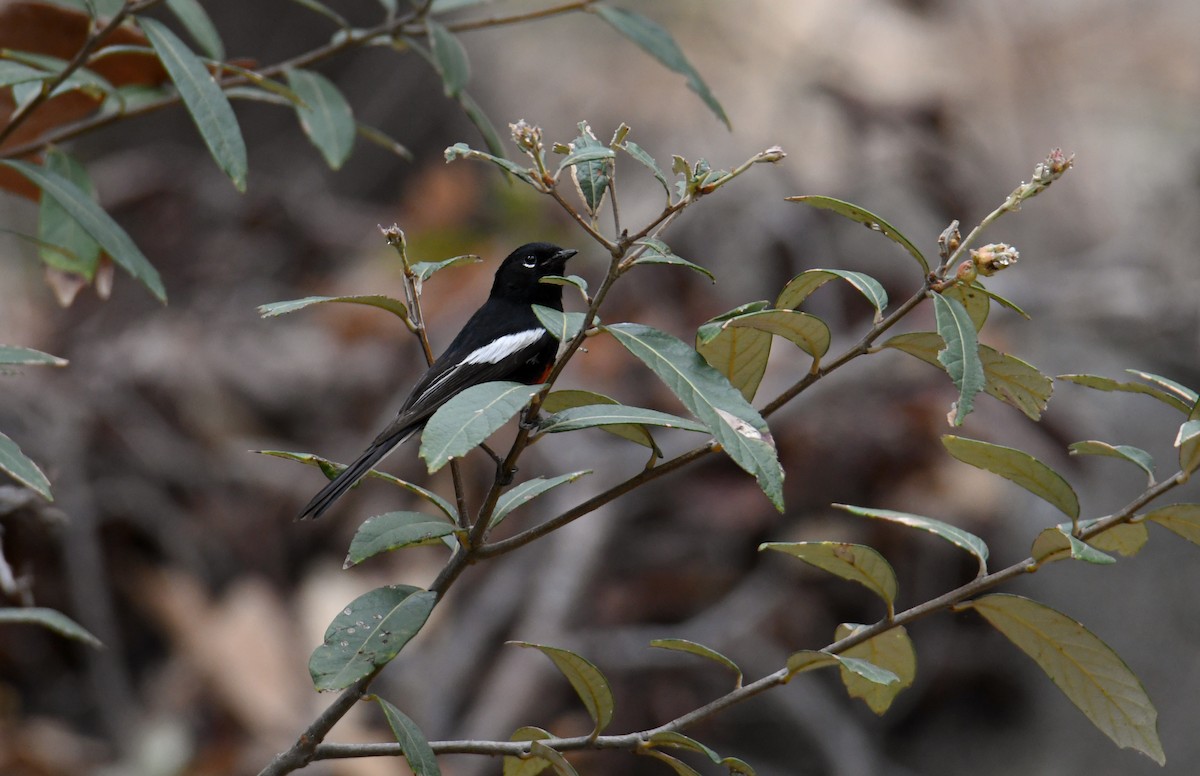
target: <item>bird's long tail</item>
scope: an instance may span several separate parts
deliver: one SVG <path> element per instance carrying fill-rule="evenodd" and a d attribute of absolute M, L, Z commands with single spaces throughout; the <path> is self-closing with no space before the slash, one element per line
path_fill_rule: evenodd
<path fill-rule="evenodd" d="M 379 438 L 352 463 L 315 495 L 297 518 L 299 520 L 318 518 L 340 497 L 361 479 L 380 461 L 397 446 L 407 440 L 421 427 L 419 423 L 387 436 Z"/>

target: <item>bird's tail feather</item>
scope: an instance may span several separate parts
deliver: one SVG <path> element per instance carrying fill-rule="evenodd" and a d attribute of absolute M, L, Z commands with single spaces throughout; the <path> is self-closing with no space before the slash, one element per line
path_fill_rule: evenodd
<path fill-rule="evenodd" d="M 300 514 L 297 520 L 316 519 L 347 491 L 361 479 L 379 462 L 396 447 L 414 434 L 420 426 L 416 425 L 386 438 L 377 440 L 352 463 L 315 495 Z"/>

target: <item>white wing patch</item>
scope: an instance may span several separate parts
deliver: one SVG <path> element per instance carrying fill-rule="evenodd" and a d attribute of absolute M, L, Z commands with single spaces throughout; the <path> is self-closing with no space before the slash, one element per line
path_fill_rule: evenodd
<path fill-rule="evenodd" d="M 459 364 L 495 364 L 534 344 L 547 334 L 546 329 L 539 328 L 506 335 L 499 338 L 471 352 Z"/>

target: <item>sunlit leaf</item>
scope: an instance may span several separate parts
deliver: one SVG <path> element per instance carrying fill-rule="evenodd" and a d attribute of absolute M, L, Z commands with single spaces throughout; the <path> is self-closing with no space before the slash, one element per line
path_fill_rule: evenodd
<path fill-rule="evenodd" d="M 884 685 L 896 684 L 900 681 L 899 677 L 891 671 L 880 667 L 864 659 L 812 650 L 802 650 L 791 655 L 786 663 L 790 675 L 834 665 L 838 665 L 870 683 Z"/>
<path fill-rule="evenodd" d="M 357 132 L 356 125 L 351 108 L 335 84 L 323 75 L 314 71 L 295 69 L 288 69 L 286 73 L 288 84 L 305 103 L 295 105 L 295 112 L 305 134 L 322 155 L 331 169 L 339 170 L 352 152 Z"/>
<path fill-rule="evenodd" d="M 536 758 L 547 762 L 558 776 L 578 776 L 577 772 L 561 754 L 538 740 L 534 740 L 531 745 L 531 752 Z"/>
<path fill-rule="evenodd" d="M 619 405 L 617 400 L 607 396 L 589 391 L 572 389 L 554 391 L 547 395 L 540 406 L 543 413 L 552 415 L 569 408 L 600 404 Z M 658 452 L 658 448 L 648 430 L 644 426 L 620 424 L 599 426 L 603 430 Z"/>
<path fill-rule="evenodd" d="M 785 197 L 787 201 L 800 202 L 814 207 L 830 210 L 882 234 L 903 247 L 909 254 L 919 262 L 925 275 L 929 272 L 928 262 L 917 247 L 892 225 L 869 211 L 856 205 L 829 197 L 813 195 Z"/>
<path fill-rule="evenodd" d="M 348 568 L 378 554 L 405 547 L 431 543 L 442 537 L 454 533 L 455 527 L 444 519 L 414 512 L 391 512 L 369 518 L 357 530 L 350 546 L 343 568 Z"/>
<path fill-rule="evenodd" d="M 816 567 L 840 577 L 863 585 L 880 597 L 886 604 L 890 616 L 892 612 L 898 587 L 895 574 L 890 565 L 878 551 L 864 545 L 835 542 L 773 542 L 761 544 L 759 550 L 772 550 L 786 553 Z"/>
<path fill-rule="evenodd" d="M 1200 504 L 1192 503 L 1170 505 L 1156 509 L 1144 515 L 1144 519 L 1155 522 L 1170 530 L 1178 535 L 1195 544 L 1200 545 Z"/>
<path fill-rule="evenodd" d="M 903 626 L 896 626 L 840 653 L 843 658 L 855 658 L 894 674 L 896 682 L 885 682 L 873 681 L 853 671 L 844 664 L 840 668 L 841 679 L 851 697 L 860 698 L 878 715 L 885 713 L 899 693 L 914 683 L 917 668 L 915 651 L 912 642 Z M 835 639 L 841 640 L 868 626 L 850 623 L 837 625 Z"/>
<path fill-rule="evenodd" d="M 951 435 L 943 435 L 942 442 L 951 455 L 962 462 L 997 474 L 1019 485 L 1057 508 L 1073 520 L 1078 518 L 1080 509 L 1077 495 L 1064 478 L 1048 466 L 1027 453 L 1016 449 Z"/>
<path fill-rule="evenodd" d="M 883 509 L 875 509 L 834 503 L 833 507 L 861 516 L 889 521 L 930 532 L 972 554 L 978 560 L 980 575 L 986 573 L 986 564 L 989 554 L 989 550 L 985 542 L 977 536 L 960 528 L 938 520 L 914 514 Z"/>
<path fill-rule="evenodd" d="M 1175 381 L 1159 375 L 1139 370 L 1127 369 L 1125 371 L 1150 382 L 1177 396 L 1187 404 L 1193 406 L 1197 403 L 1199 394 L 1194 390 Z"/>
<path fill-rule="evenodd" d="M 1039 564 L 1048 560 L 1059 560 L 1067 557 L 1099 565 L 1109 565 L 1115 563 L 1115 559 L 1082 541 L 1072 534 L 1073 527 L 1068 523 L 1065 527 L 1054 527 L 1043 530 L 1035 539 L 1031 548 L 1031 555 Z"/>
<path fill-rule="evenodd" d="M 752 400 L 761 382 L 768 363 L 773 337 L 769 332 L 748 328 L 728 327 L 718 324 L 704 324 L 697 333 L 696 349 L 709 364 L 728 379 L 733 386 L 739 390 L 747 401 Z M 706 340 L 701 333 L 711 335 Z"/>
<path fill-rule="evenodd" d="M 1110 457 L 1126 460 L 1142 469 L 1148 476 L 1151 485 L 1154 481 L 1154 463 L 1150 454 L 1139 448 L 1126 445 L 1112 445 L 1105 442 L 1093 440 L 1075 442 L 1069 446 L 1070 454 L 1075 455 L 1094 455 Z"/>
<path fill-rule="evenodd" d="M 966 311 L 958 301 L 940 294 L 933 294 L 933 299 L 938 332 L 946 346 L 939 352 L 937 358 L 959 390 L 959 397 L 954 406 L 953 425 L 961 425 L 972 409 L 975 395 L 986 388 L 986 379 L 980 358 L 976 331 Z"/>
<path fill-rule="evenodd" d="M 1088 539 L 1090 546 L 1099 551 L 1107 553 L 1117 553 L 1126 557 L 1131 557 L 1137 554 L 1148 541 L 1148 532 L 1144 522 L 1123 522 L 1112 526 Z M 1103 518 L 1079 521 L 1080 531 L 1088 531 Z M 1070 523 L 1059 524 L 1059 529 L 1069 533 L 1073 529 Z"/>
<path fill-rule="evenodd" d="M 47 628 L 65 637 L 79 641 L 98 649 L 103 646 L 100 640 L 76 622 L 59 611 L 43 607 L 0 607 L 0 624 L 32 624 Z"/>
<path fill-rule="evenodd" d="M 801 273 L 788 282 L 777 298 L 775 307 L 782 310 L 798 308 L 814 291 L 835 278 L 843 279 L 866 297 L 875 309 L 875 322 L 881 321 L 883 310 L 888 306 L 888 298 L 886 292 L 878 281 L 871 277 L 859 272 L 831 269 L 811 269 Z"/>
<path fill-rule="evenodd" d="M 755 311 L 733 318 L 722 324 L 727 328 L 749 328 L 769 333 L 788 340 L 817 360 L 824 356 L 828 350 L 831 338 L 830 332 L 826 324 L 815 316 L 787 309 Z"/>
<path fill-rule="evenodd" d="M 647 744 L 656 747 L 668 747 L 687 750 L 702 754 L 715 763 L 720 763 L 721 758 L 713 749 L 690 737 L 676 731 L 661 731 L 651 735 L 647 739 Z"/>
<path fill-rule="evenodd" d="M 683 652 L 699 656 L 715 662 L 735 673 L 735 688 L 742 686 L 743 676 L 741 669 L 730 659 L 724 655 L 704 645 L 688 640 L 676 638 L 669 638 L 665 639 L 657 639 L 650 642 L 651 647 Z"/>
<path fill-rule="evenodd" d="M 1173 445 L 1179 448 L 1179 459 L 1181 471 L 1189 473 L 1200 467 L 1200 403 L 1198 403 L 1192 412 L 1188 421 L 1184 422 L 1180 427 Z"/>
<path fill-rule="evenodd" d="M 1120 392 L 1137 393 L 1150 396 L 1186 414 L 1191 411 L 1191 406 L 1183 401 L 1179 396 L 1162 390 L 1156 387 L 1139 383 L 1123 382 L 1102 376 L 1086 374 L 1068 374 L 1056 376 L 1058 380 L 1062 380 L 1105 392 Z"/>
<path fill-rule="evenodd" d="M 1132 748 L 1146 755 L 1161 766 L 1166 759 L 1157 732 L 1157 713 L 1140 682 L 1116 653 L 1078 622 L 1040 603 L 1014 595 L 992 594 L 965 604 L 977 611 L 1013 643 L 1032 658 L 1051 679 L 1097 728 L 1121 747 Z"/>
<path fill-rule="evenodd" d="M 549 658 L 568 680 L 580 698 L 594 723 L 594 735 L 601 732 L 611 723 L 614 708 L 611 690 L 607 681 L 601 672 L 591 662 L 569 650 L 521 641 L 511 641 L 507 643 L 523 647 L 537 649 Z"/>
<path fill-rule="evenodd" d="M 423 733 L 413 721 L 390 703 L 376 696 L 375 699 L 382 709 L 395 738 L 400 747 L 409 766 L 415 776 L 440 776 L 440 770 L 437 764 L 436 756 Z"/>
<path fill-rule="evenodd" d="M 541 758 L 531 756 L 525 759 L 512 756 L 504 756 L 503 776 L 536 776 L 550 766 L 549 762 Z M 540 728 L 529 726 L 525 726 L 516 730 L 510 738 L 511 741 L 543 741 L 552 737 L 550 733 Z"/>
<path fill-rule="evenodd" d="M 531 386 L 508 381 L 496 381 L 473 386 L 462 390 L 440 407 L 429 420 L 423 431 L 419 455 L 426 463 L 430 473 L 434 473 L 451 460 L 462 456 L 484 441 L 524 407 L 545 386 L 539 385 Z"/>
<path fill-rule="evenodd" d="M 986 322 L 990 311 L 990 299 L 983 289 L 972 285 L 957 283 L 950 286 L 941 292 L 941 296 L 955 299 L 961 304 L 968 315 L 976 331 L 981 330 Z"/>

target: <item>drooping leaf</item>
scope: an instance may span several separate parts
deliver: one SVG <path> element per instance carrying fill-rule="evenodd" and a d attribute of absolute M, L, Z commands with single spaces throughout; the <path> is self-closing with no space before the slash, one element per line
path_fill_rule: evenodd
<path fill-rule="evenodd" d="M 209 58 L 216 60 L 225 60 L 225 50 L 218 32 L 199 0 L 166 0 L 167 6 Z"/>
<path fill-rule="evenodd" d="M 977 536 L 960 528 L 938 520 L 914 514 L 883 509 L 874 509 L 834 503 L 832 506 L 860 516 L 885 520 L 930 532 L 972 554 L 979 561 L 979 575 L 985 574 L 987 570 L 986 564 L 989 554 L 989 550 L 985 542 Z"/>
<path fill-rule="evenodd" d="M 647 744 L 654 747 L 666 747 L 682 749 L 702 754 L 714 763 L 721 763 L 721 757 L 712 749 L 699 741 L 676 731 L 661 731 L 651 735 L 647 739 Z"/>
<path fill-rule="evenodd" d="M 899 683 L 899 677 L 891 671 L 876 665 L 865 659 L 813 650 L 801 650 L 791 655 L 786 663 L 790 674 L 794 674 L 838 664 L 842 668 L 851 672 L 870 683 L 884 685 Z"/>
<path fill-rule="evenodd" d="M 544 433 L 558 433 L 596 427 L 629 424 L 651 425 L 697 432 L 708 432 L 709 430 L 704 424 L 684 418 L 659 411 L 616 404 L 601 404 L 574 407 L 562 410 L 545 418 L 538 429 Z"/>
<path fill-rule="evenodd" d="M 409 149 L 380 130 L 356 120 L 355 124 L 356 132 L 362 138 L 407 161 L 412 161 L 414 157 Z"/>
<path fill-rule="evenodd" d="M 878 551 L 864 545 L 835 542 L 772 542 L 759 545 L 759 550 L 772 550 L 785 553 L 842 578 L 861 584 L 880 597 L 886 603 L 889 617 L 892 613 L 898 586 L 895 574 L 890 565 Z"/>
<path fill-rule="evenodd" d="M 375 555 L 405 547 L 431 543 L 454 532 L 455 527 L 444 519 L 414 512 L 392 512 L 368 518 L 357 530 L 350 546 L 343 568 L 349 568 Z"/>
<path fill-rule="evenodd" d="M 709 430 L 728 455 L 744 470 L 756 477 L 758 484 L 778 510 L 783 510 L 782 486 L 784 474 L 765 420 L 723 376 L 705 362 L 698 352 L 673 336 L 641 324 L 624 323 L 604 326 L 627 350 L 646 364 Z"/>
<path fill-rule="evenodd" d="M 1148 540 L 1148 533 L 1144 522 L 1124 522 L 1112 526 L 1088 539 L 1090 546 L 1099 551 L 1107 553 L 1117 553 L 1126 557 L 1132 557 L 1138 553 Z M 1079 521 L 1080 531 L 1086 531 L 1090 529 L 1103 518 Z M 1065 523 L 1058 526 L 1061 531 L 1070 532 L 1072 528 L 1070 523 Z"/>
<path fill-rule="evenodd" d="M 748 764 L 739 758 L 733 757 L 726 757 L 722 759 L 721 764 L 727 768 L 730 774 L 737 774 L 740 776 L 757 776 L 755 770 Z"/>
<path fill-rule="evenodd" d="M 1175 381 L 1159 375 L 1139 370 L 1127 369 L 1125 371 L 1156 385 L 1170 393 L 1175 394 L 1188 405 L 1193 406 L 1197 403 L 1199 394 L 1194 390 Z"/>
<path fill-rule="evenodd" d="M 508 381 L 496 381 L 470 387 L 460 392 L 440 407 L 429 420 L 423 432 L 419 455 L 426 463 L 430 473 L 434 473 L 451 460 L 462 456 L 480 444 L 530 402 L 533 396 L 543 389 L 543 384 L 530 386 Z"/>
<path fill-rule="evenodd" d="M 533 304 L 532 308 L 539 321 L 547 331 L 561 343 L 567 343 L 580 333 L 586 318 L 586 314 L 578 312 L 565 312 L 541 305 Z"/>
<path fill-rule="evenodd" d="M 1115 559 L 1089 545 L 1072 534 L 1073 527 L 1069 524 L 1064 527 L 1047 528 L 1038 534 L 1031 547 L 1031 555 L 1038 564 L 1046 561 L 1059 560 L 1067 557 L 1098 565 L 1109 565 L 1115 563 Z"/>
<path fill-rule="evenodd" d="M 0 164 L 16 171 L 40 188 L 44 194 L 54 199 L 113 259 L 116 263 L 145 285 L 160 301 L 166 302 L 166 293 L 159 274 L 120 226 L 81 190 L 66 178 L 26 162 L 13 160 L 0 160 Z"/>
<path fill-rule="evenodd" d="M 503 776 L 536 776 L 550 766 L 549 762 L 541 758 L 531 756 L 525 759 L 512 756 L 505 756 L 503 766 Z M 517 729 L 510 738 L 511 741 L 543 741 L 552 737 L 550 733 L 541 728 L 526 726 Z"/>
<path fill-rule="evenodd" d="M 94 278 L 101 252 L 100 246 L 68 211 L 51 196 L 44 196 L 40 204 L 37 237 L 48 244 L 66 249 L 69 253 L 39 245 L 39 257 L 43 263 L 50 267 L 82 276 L 90 281 Z M 96 197 L 93 185 L 85 169 L 78 161 L 55 147 L 45 153 L 44 168 L 72 182 L 82 194 L 95 201 Z"/>
<path fill-rule="evenodd" d="M 605 395 L 583 390 L 569 389 L 553 391 L 541 403 L 541 412 L 552 415 L 569 408 L 600 404 L 619 405 L 618 401 Z M 644 426 L 619 424 L 599 426 L 605 431 L 658 452 L 658 448 L 648 430 Z"/>
<path fill-rule="evenodd" d="M 789 681 L 792 675 L 839 664 L 836 656 L 823 651 L 813 650 L 800 650 L 789 656 L 786 664 L 789 674 Z"/>
<path fill-rule="evenodd" d="M 413 721 L 390 703 L 376 696 L 376 700 L 382 709 L 395 738 L 400 747 L 409 766 L 415 776 L 441 776 L 436 756 L 423 733 Z"/>
<path fill-rule="evenodd" d="M 447 97 L 457 97 L 463 90 L 470 78 L 470 68 L 466 52 L 461 43 L 443 24 L 427 16 L 425 20 L 429 35 L 429 42 L 435 66 L 443 82 L 444 91 Z"/>
<path fill-rule="evenodd" d="M 594 735 L 603 731 L 612 720 L 614 707 L 612 693 L 607 680 L 595 665 L 581 656 L 568 650 L 524 641 L 508 641 L 509 644 L 538 650 L 548 657 L 572 685 L 594 722 Z"/>
<path fill-rule="evenodd" d="M 649 748 L 637 750 L 638 754 L 656 759 L 666 764 L 675 772 L 676 776 L 702 776 L 699 772 L 680 760 L 659 750 Z"/>
<path fill-rule="evenodd" d="M 959 399 L 955 402 L 953 425 L 960 425 L 972 410 L 975 395 L 986 388 L 986 379 L 981 361 L 975 328 L 962 304 L 941 294 L 933 294 L 933 298 L 938 332 L 946 345 L 938 354 L 938 358 L 959 391 Z"/>
<path fill-rule="evenodd" d="M 547 762 L 558 776 L 579 776 L 577 772 L 561 754 L 539 740 L 534 740 L 531 745 L 531 752 L 535 758 Z"/>
<path fill-rule="evenodd" d="M 46 365 L 58 367 L 66 366 L 68 363 L 67 359 L 52 355 L 35 349 L 17 346 L 0 345 L 0 365 Z"/>
<path fill-rule="evenodd" d="M 871 665 L 892 673 L 896 678 L 896 682 L 879 682 L 864 677 L 843 664 L 840 668 L 841 679 L 851 697 L 860 698 L 878 715 L 885 713 L 897 695 L 914 682 L 916 673 L 916 655 L 912 642 L 903 626 L 896 626 L 840 653 L 843 658 L 859 659 Z M 841 640 L 868 626 L 850 623 L 837 625 L 835 639 Z"/>
<path fill-rule="evenodd" d="M 942 296 L 955 299 L 962 305 L 977 332 L 982 329 L 988 317 L 990 310 L 990 299 L 982 287 L 957 283 L 950 286 L 941 292 Z"/>
<path fill-rule="evenodd" d="M 392 660 L 425 623 L 437 599 L 436 593 L 405 585 L 389 585 L 371 591 L 355 599 L 336 616 L 326 631 L 323 644 L 317 647 L 309 660 L 309 669 L 316 689 L 322 691 L 343 689 Z"/>
<path fill-rule="evenodd" d="M 1031 319 L 1030 315 L 1015 303 L 1007 298 L 992 291 L 984 287 L 980 282 L 977 281 L 971 284 L 972 288 L 987 296 L 991 300 L 1016 313 L 1027 320 Z"/>
<path fill-rule="evenodd" d="M 402 301 L 384 295 L 351 295 L 349 296 L 313 296 L 261 305 L 256 309 L 262 318 L 273 317 L 297 311 L 313 305 L 333 302 L 346 303 L 370 306 L 385 310 L 397 316 L 403 321 L 408 322 L 409 318 L 407 308 Z"/>
<path fill-rule="evenodd" d="M 472 158 L 488 161 L 498 166 L 503 170 L 517 177 L 530 185 L 535 185 L 530 169 L 522 167 L 498 154 L 485 153 L 471 148 L 465 143 L 460 142 L 446 148 L 444 156 L 447 163 L 463 158 Z"/>
<path fill-rule="evenodd" d="M 499 133 L 486 113 L 478 103 L 464 89 L 458 96 L 458 101 L 465 114 L 479 132 L 491 154 L 498 158 L 505 158 L 505 149 Z"/>
<path fill-rule="evenodd" d="M 1166 761 L 1157 732 L 1157 713 L 1139 680 L 1115 652 L 1080 623 L 1036 601 L 1010 594 L 992 594 L 967 603 L 1015 645 L 1030 656 L 1092 723 L 1119 746 L 1136 749 L 1161 765 Z"/>
<path fill-rule="evenodd" d="M 594 218 L 602 205 L 612 179 L 615 151 L 599 142 L 586 122 L 579 122 L 580 135 L 570 145 L 570 153 L 560 162 L 559 173 L 566 168 L 570 168 L 570 172 L 577 191 L 589 215 Z"/>
<path fill-rule="evenodd" d="M 0 59 L 0 90 L 18 84 L 42 81 L 54 77 L 54 73 L 31 65 L 18 62 Z"/>
<path fill-rule="evenodd" d="M 1190 415 L 1189 419 L 1181 425 L 1173 445 L 1179 448 L 1179 459 L 1180 467 L 1183 472 L 1190 473 L 1200 468 L 1200 403 L 1198 403 Z"/>
<path fill-rule="evenodd" d="M 348 158 L 353 148 L 357 132 L 355 121 L 351 107 L 335 84 L 323 75 L 314 71 L 298 69 L 288 69 L 286 75 L 289 86 L 305 103 L 295 105 L 296 116 L 305 134 L 322 155 L 331 169 L 338 170 Z"/>
<path fill-rule="evenodd" d="M 811 269 L 801 273 L 788 282 L 777 298 L 775 307 L 781 310 L 797 309 L 809 295 L 829 281 L 838 278 L 843 279 L 866 297 L 875 309 L 875 322 L 881 321 L 883 310 L 888 306 L 888 298 L 886 292 L 878 281 L 868 275 L 859 272 L 831 269 Z"/>
<path fill-rule="evenodd" d="M 226 97 L 206 68 L 184 43 L 168 28 L 160 22 L 140 15 L 137 21 L 159 57 L 217 164 L 230 178 L 238 191 L 245 192 L 248 166 L 244 141 L 235 115 Z"/>
<path fill-rule="evenodd" d="M 735 688 L 742 687 L 743 674 L 739 666 L 726 656 L 706 646 L 689 640 L 676 638 L 668 638 L 666 639 L 656 639 L 650 642 L 651 647 L 683 652 L 703 657 L 725 667 L 735 674 Z"/>
<path fill-rule="evenodd" d="M 723 108 L 667 30 L 655 22 L 635 12 L 602 4 L 589 5 L 587 9 L 597 14 L 619 32 L 669 69 L 684 76 L 690 89 L 697 93 L 709 108 L 727 127 L 732 128 Z"/>
<path fill-rule="evenodd" d="M 23 454 L 15 442 L 0 431 L 0 469 L 24 485 L 35 491 L 49 501 L 53 501 L 50 488 L 50 482 L 41 470 L 33 461 Z"/>
<path fill-rule="evenodd" d="M 1088 440 L 1074 443 L 1069 446 L 1070 454 L 1075 455 L 1094 455 L 1110 457 L 1126 460 L 1142 469 L 1148 476 L 1150 485 L 1154 483 L 1154 463 L 1150 454 L 1139 448 L 1126 445 L 1115 445 L 1095 440 Z"/>
<path fill-rule="evenodd" d="M 671 195 L 670 187 L 665 175 L 654 158 L 642 148 L 632 141 L 626 140 L 619 147 L 640 163 L 649 169 L 662 186 L 666 194 L 669 203 Z"/>
<path fill-rule="evenodd" d="M 867 210 L 856 205 L 829 197 L 813 195 L 786 197 L 787 201 L 799 202 L 822 209 L 827 209 L 852 220 L 882 234 L 903 247 L 921 266 L 924 274 L 928 274 L 929 270 L 928 262 L 917 247 L 906 237 L 886 221 Z"/>
<path fill-rule="evenodd" d="M 1150 396 L 1186 414 L 1191 411 L 1191 407 L 1178 396 L 1173 393 L 1169 393 L 1159 388 L 1138 383 L 1124 382 L 1101 376 L 1085 374 L 1058 375 L 1056 379 L 1073 383 L 1097 390 L 1108 392 L 1120 392 L 1137 393 Z"/>
<path fill-rule="evenodd" d="M 760 384 L 768 363 L 773 337 L 769 332 L 751 328 L 733 328 L 723 325 L 730 319 L 739 314 L 738 310 L 745 310 L 747 305 L 715 318 L 704 324 L 697 330 L 696 349 L 709 364 L 728 379 L 733 386 L 739 390 L 747 401 L 752 400 Z M 753 304 L 753 309 L 763 309 L 767 302 Z"/>
<path fill-rule="evenodd" d="M 831 338 L 830 332 L 826 324 L 820 319 L 809 314 L 786 309 L 752 312 L 731 319 L 722 324 L 727 328 L 750 328 L 785 338 L 817 360 L 824 356 L 828 350 Z"/>
<path fill-rule="evenodd" d="M 1200 546 L 1200 504 L 1192 503 L 1184 503 L 1166 506 L 1154 510 L 1144 515 L 1144 519 L 1155 522 L 1191 542 Z"/>
<path fill-rule="evenodd" d="M 546 492 L 561 485 L 571 483 L 584 476 L 591 473 L 591 470 L 583 470 L 547 478 L 540 477 L 525 481 L 513 487 L 502 495 L 498 501 L 489 527 L 495 527 L 512 511 L 522 506 Z"/>
<path fill-rule="evenodd" d="M 1016 449 L 952 435 L 944 435 L 941 440 L 950 454 L 961 462 L 995 473 L 1019 485 L 1057 508 L 1073 520 L 1077 520 L 1080 512 L 1078 497 L 1064 478 L 1044 463 L 1025 452 Z"/>
<path fill-rule="evenodd" d="M 451 267 L 482 262 L 482 258 L 474 254 L 466 254 L 435 262 L 419 262 L 412 265 L 411 269 L 420 281 L 424 282 L 437 272 Z"/>
<path fill-rule="evenodd" d="M 66 615 L 54 609 L 42 607 L 0 607 L 0 624 L 33 624 L 47 628 L 65 637 L 79 641 L 98 649 L 103 646 L 99 639 Z"/>
<path fill-rule="evenodd" d="M 634 265 L 653 264 L 660 264 L 682 266 L 705 275 L 715 284 L 716 279 L 712 272 L 701 266 L 678 256 L 661 240 L 657 238 L 649 237 L 637 241 L 635 245 L 645 246 L 645 250 L 633 263 Z"/>

